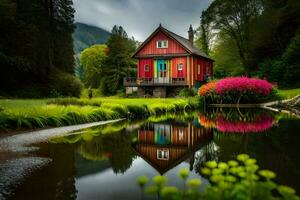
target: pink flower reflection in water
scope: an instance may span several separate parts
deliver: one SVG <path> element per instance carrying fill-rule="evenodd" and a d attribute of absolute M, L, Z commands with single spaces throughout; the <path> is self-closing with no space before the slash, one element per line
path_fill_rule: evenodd
<path fill-rule="evenodd" d="M 271 116 L 265 115 L 266 116 L 261 116 L 257 117 L 255 121 L 249 122 L 245 122 L 239 121 L 237 122 L 229 121 L 222 117 L 219 117 L 217 120 L 217 129 L 222 132 L 242 133 L 248 133 L 252 132 L 253 133 L 266 131 L 268 129 L 272 127 L 273 123 L 273 119 Z"/>

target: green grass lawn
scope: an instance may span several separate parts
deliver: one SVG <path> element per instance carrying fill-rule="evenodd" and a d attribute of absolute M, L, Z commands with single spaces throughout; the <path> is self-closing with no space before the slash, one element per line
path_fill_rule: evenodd
<path fill-rule="evenodd" d="M 28 109 L 41 106 L 46 105 L 46 102 L 50 99 L 0 99 L 0 107 L 4 109 L 10 109 L 14 110 L 21 109 Z"/>
<path fill-rule="evenodd" d="M 298 95 L 300 95 L 300 88 L 295 88 L 297 89 L 278 89 L 278 93 L 281 98 L 284 99 L 288 99 L 294 97 Z"/>
<path fill-rule="evenodd" d="M 197 98 L 186 99 L 182 98 L 127 98 L 107 97 L 99 98 L 87 99 L 66 98 L 52 99 L 15 99 L 0 99 L 0 130 L 13 130 L 23 128 L 34 128 L 53 127 L 93 122 L 98 121 L 122 118 L 139 118 L 148 117 L 151 115 L 158 115 L 168 113 L 174 113 L 197 108 L 200 104 Z"/>
<path fill-rule="evenodd" d="M 107 97 L 98 97 L 90 100 L 86 98 L 74 99 L 76 98 L 46 99 L 0 99 L 0 130 L 9 130 L 21 128 L 33 128 L 52 127 L 77 124 L 106 120 L 128 117 L 136 117 L 134 118 L 146 117 L 168 113 L 175 113 L 191 109 L 195 109 L 201 107 L 201 103 L 198 98 L 129 98 Z M 300 93 L 300 88 L 298 89 L 279 89 L 278 92 L 282 99 L 292 98 Z M 47 104 L 50 100 L 52 104 Z"/>
<path fill-rule="evenodd" d="M 160 103 L 172 103 L 175 101 L 179 101 L 186 102 L 187 100 L 188 99 L 180 98 L 128 98 L 108 97 L 98 97 L 90 100 L 86 98 L 81 98 L 80 100 L 88 102 L 102 102 L 103 105 L 108 107 L 111 105 L 115 105 L 115 104 L 127 106 L 130 105 L 148 105 Z M 44 106 L 46 106 L 48 101 L 52 100 L 50 99 L 0 99 L 0 107 L 7 110 L 17 110 L 22 109 L 29 110 L 33 108 Z"/>

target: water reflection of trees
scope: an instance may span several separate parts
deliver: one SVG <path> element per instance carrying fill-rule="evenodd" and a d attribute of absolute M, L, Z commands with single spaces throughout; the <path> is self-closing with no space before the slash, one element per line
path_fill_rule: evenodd
<path fill-rule="evenodd" d="M 124 173 L 131 165 L 135 157 L 135 155 L 131 148 L 131 144 L 132 138 L 130 133 L 125 129 L 129 125 L 127 121 L 123 121 L 125 122 L 111 124 L 106 126 L 102 126 L 97 128 L 91 128 L 84 131 L 79 134 L 75 134 L 63 137 L 57 138 L 52 139 L 51 143 L 71 143 L 77 145 L 78 152 L 81 156 L 88 160 L 108 160 L 112 168 L 115 173 Z"/>

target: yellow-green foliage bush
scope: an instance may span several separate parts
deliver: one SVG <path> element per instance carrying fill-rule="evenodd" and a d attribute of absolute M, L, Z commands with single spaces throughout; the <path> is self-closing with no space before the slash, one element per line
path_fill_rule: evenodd
<path fill-rule="evenodd" d="M 285 200 L 298 200 L 300 199 L 293 188 L 286 186 L 277 184 L 273 181 L 277 174 L 269 170 L 259 169 L 255 159 L 251 158 L 246 154 L 241 154 L 237 156 L 236 160 L 231 160 L 227 162 L 222 162 L 210 161 L 206 162 L 204 167 L 201 169 L 200 173 L 210 181 L 210 185 L 206 186 L 200 193 L 200 187 L 202 182 L 201 179 L 188 179 L 189 173 L 188 169 L 180 169 L 178 176 L 185 182 L 183 189 L 165 185 L 167 182 L 167 177 L 161 176 L 157 176 L 153 177 L 153 184 L 145 188 L 145 192 L 150 195 L 151 194 L 159 195 L 161 199 L 176 200 L 180 199 L 207 200 Z M 149 179 L 144 177 L 139 177 L 137 182 L 143 190 Z"/>

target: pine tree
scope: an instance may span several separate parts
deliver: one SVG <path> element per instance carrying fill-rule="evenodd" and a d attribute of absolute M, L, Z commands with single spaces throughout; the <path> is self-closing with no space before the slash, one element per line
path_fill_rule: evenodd
<path fill-rule="evenodd" d="M 134 52 L 136 48 L 136 44 L 134 40 L 128 38 L 126 31 L 120 26 L 115 25 L 112 30 L 111 35 L 107 43 L 108 49 L 109 49 L 106 64 L 105 74 L 107 78 L 107 84 L 109 88 L 110 94 L 115 94 L 118 90 L 123 88 L 123 78 L 127 76 L 132 72 L 135 65 L 134 61 L 131 57 Z"/>

